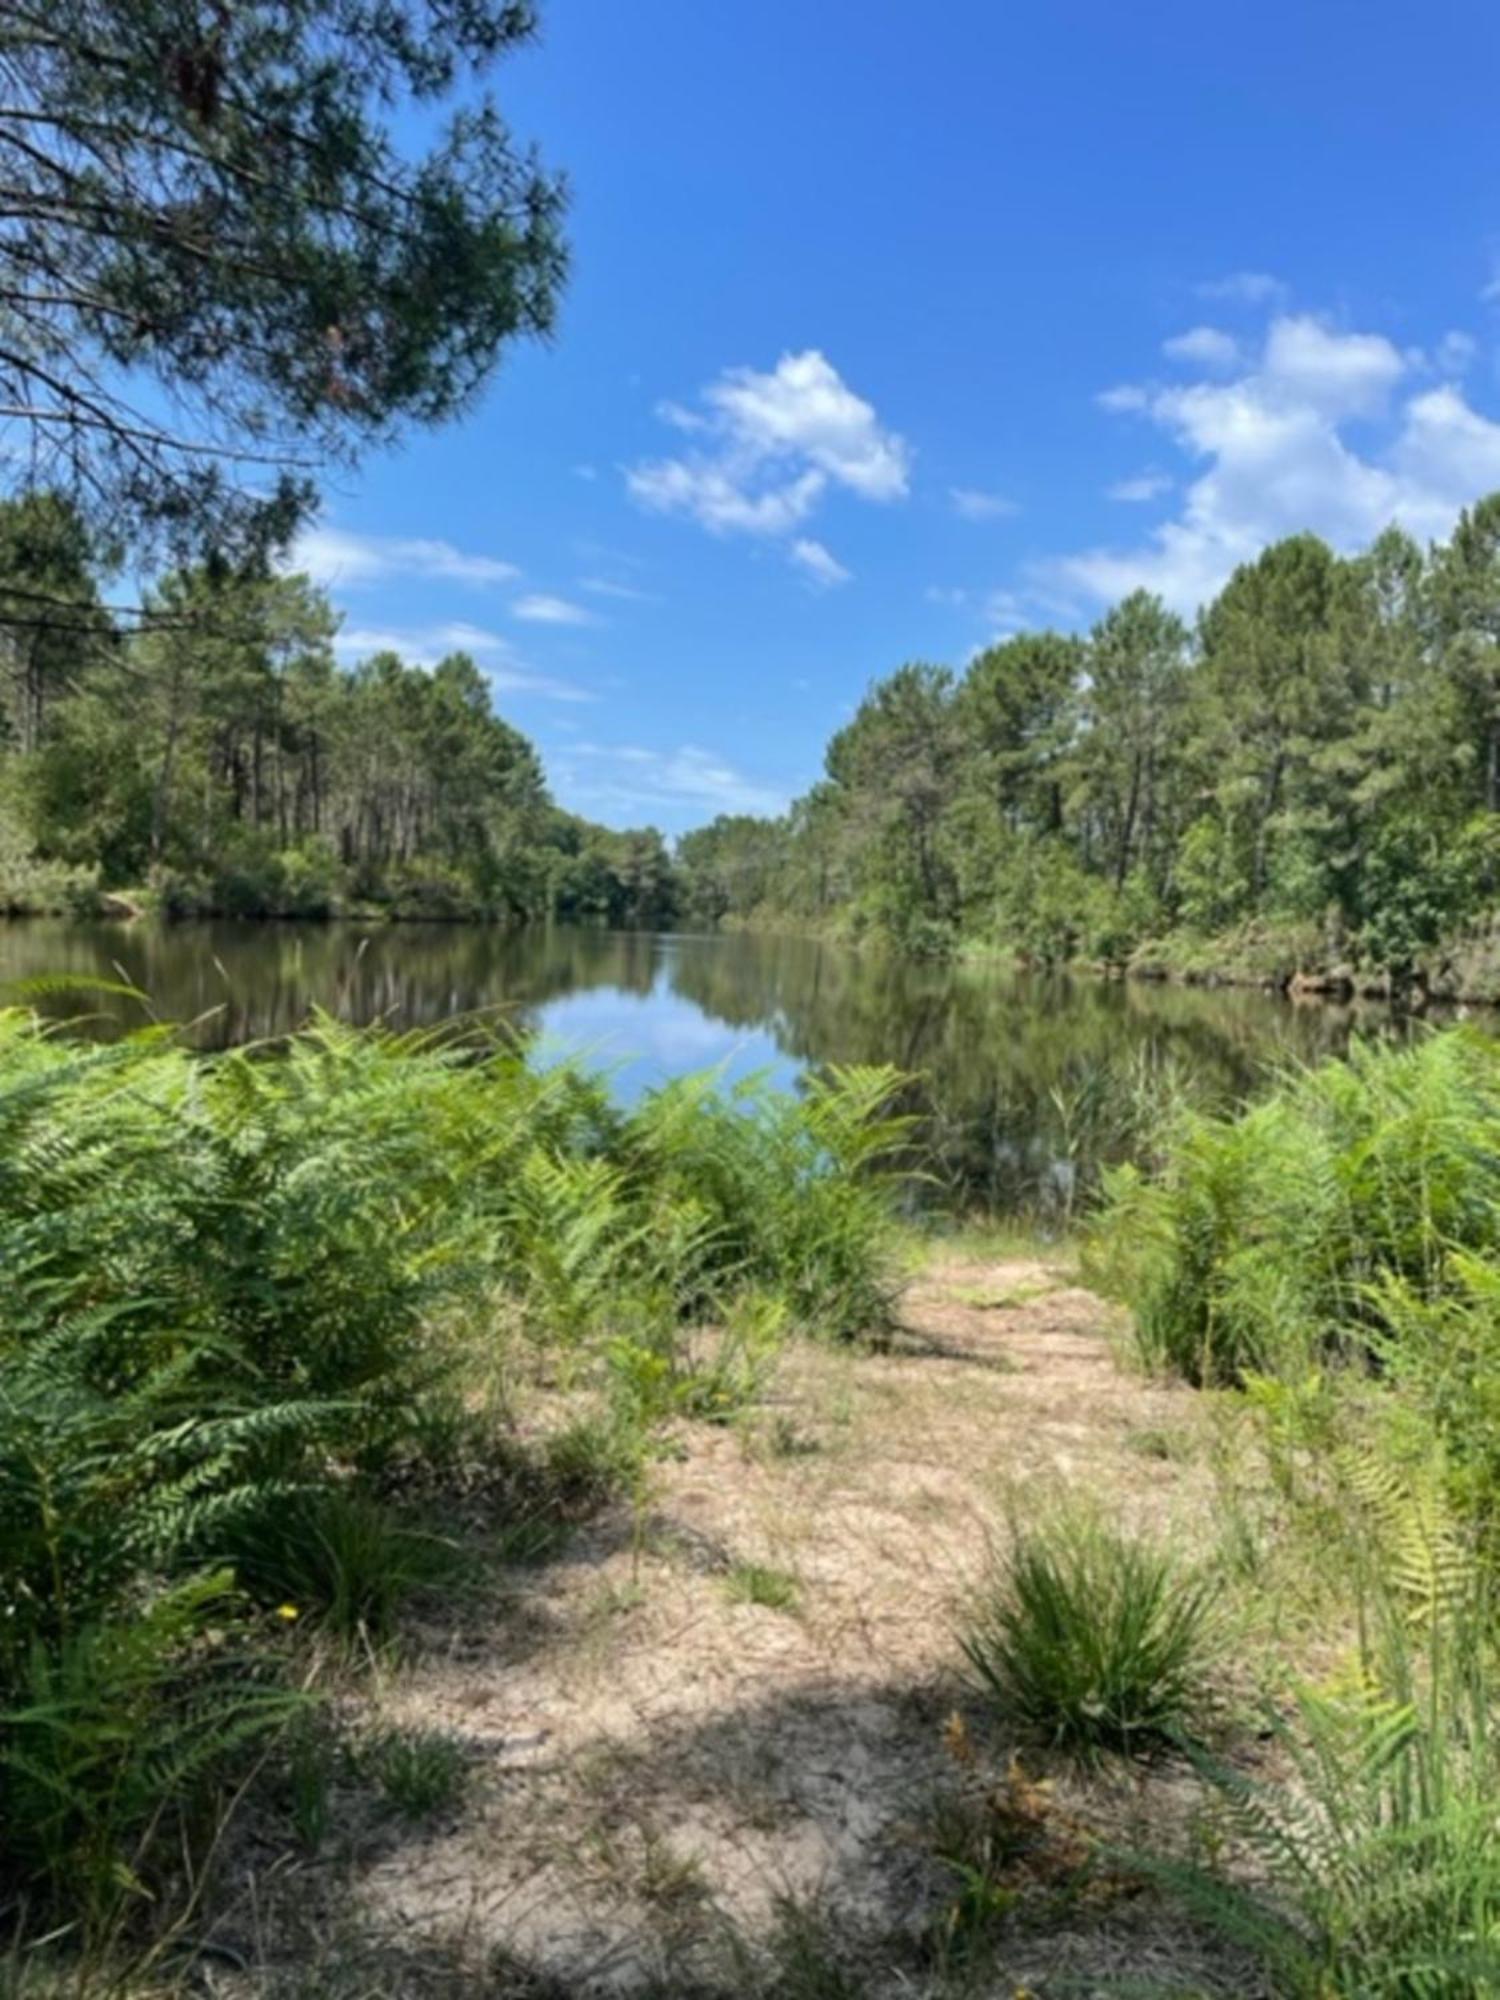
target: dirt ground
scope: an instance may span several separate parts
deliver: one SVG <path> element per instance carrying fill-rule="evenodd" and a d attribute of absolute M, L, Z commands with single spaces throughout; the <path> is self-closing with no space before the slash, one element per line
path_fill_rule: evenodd
<path fill-rule="evenodd" d="M 971 1701 L 956 1637 L 964 1605 L 1010 1520 L 1059 1492 L 1089 1491 L 1116 1518 L 1206 1548 L 1213 1538 L 1213 1482 L 1195 1441 L 1206 1419 L 1193 1391 L 1145 1381 L 1118 1358 L 1111 1311 L 1046 1260 L 932 1261 L 905 1294 L 898 1337 L 881 1353 L 792 1347 L 767 1399 L 732 1427 L 685 1426 L 638 1507 L 619 1505 L 582 1527 L 554 1560 L 508 1571 L 503 1597 L 434 1627 L 376 1697 L 388 1724 L 453 1733 L 470 1778 L 461 1803 L 429 1824 L 300 1865 L 260 1891 L 304 1911 L 311 1958 L 274 1988 L 296 1993 L 598 1995 L 782 1992 L 792 1996 L 1087 1993 L 1121 1977 L 1196 1980 L 1194 1949 L 1147 1892 L 1025 1899 L 983 1966 L 957 1966 L 944 1924 L 957 1878 L 939 1857 L 982 1768 L 991 1784 L 1013 1751 Z M 1183 1774 L 1167 1764 L 1091 1779 L 1059 1769 L 1043 1798 L 1044 1847 L 1067 1846 L 1076 1829 L 1124 1841 L 1186 1821 L 1193 1793 Z"/>

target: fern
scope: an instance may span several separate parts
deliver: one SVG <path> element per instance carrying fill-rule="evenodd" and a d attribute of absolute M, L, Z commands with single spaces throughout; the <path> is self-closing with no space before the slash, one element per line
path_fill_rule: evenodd
<path fill-rule="evenodd" d="M 1277 1785 L 1260 1784 L 1191 1745 L 1188 1754 L 1219 1807 L 1230 1851 L 1253 1859 L 1264 1886 L 1251 1886 L 1215 1868 L 1159 1857 L 1133 1859 L 1167 1885 L 1197 1917 L 1259 1963 L 1269 1991 L 1298 2000 L 1482 2000 L 1500 1983 L 1500 1872 L 1494 1862 L 1494 1797 L 1500 1774 L 1488 1732 L 1484 1650 L 1469 1633 L 1414 1655 L 1402 1620 L 1386 1625 L 1379 1650 L 1366 1655 L 1353 1684 L 1335 1695 L 1301 1691 L 1289 1717 L 1272 1710 L 1268 1723 L 1290 1777 Z"/>
<path fill-rule="evenodd" d="M 262 1682 L 263 1608 L 285 1597 L 341 1634 L 379 1641 L 443 1550 L 392 1511 L 382 1484 L 452 1436 L 462 1329 L 520 1323 L 611 1397 L 608 1476 L 629 1477 L 656 1425 L 683 1414 L 720 1419 L 757 1392 L 785 1324 L 853 1334 L 878 1324 L 889 1294 L 882 1244 L 907 1128 L 889 1109 L 900 1080 L 887 1070 L 832 1071 L 795 1100 L 756 1087 L 725 1096 L 714 1078 L 683 1082 L 620 1113 L 597 1077 L 529 1065 L 522 1048 L 469 1024 L 450 1034 L 357 1032 L 322 1017 L 282 1046 L 198 1058 L 154 1027 L 106 1047 L 70 1042 L 18 1008 L 0 1012 L 0 1551 L 0 1755 L 10 1827 L 1 1869 L 24 1891 L 65 1901 L 77 1869 L 95 1885 L 149 1884 L 149 1831 L 180 1810 L 213 1764 L 277 1712 L 274 1673 Z M 237 1671 L 210 1671 L 209 1610 Z M 717 1343 L 702 1336 L 708 1318 L 730 1329 Z"/>

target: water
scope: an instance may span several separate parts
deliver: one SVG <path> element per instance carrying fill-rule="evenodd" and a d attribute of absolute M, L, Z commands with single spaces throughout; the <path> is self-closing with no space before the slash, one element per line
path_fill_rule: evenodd
<path fill-rule="evenodd" d="M 1341 1052 L 1357 1020 L 1354 1011 L 1245 991 L 1188 989 L 1027 975 L 992 964 L 947 965 L 868 954 L 785 935 L 647 935 L 561 927 L 516 932 L 455 925 L 67 924 L 34 920 L 0 925 L 0 981 L 124 979 L 150 996 L 151 1009 L 208 1048 L 283 1035 L 320 1007 L 351 1021 L 415 1026 L 488 1010 L 539 1037 L 539 1060 L 574 1051 L 610 1071 L 623 1099 L 673 1075 L 717 1065 L 731 1081 L 760 1071 L 785 1088 L 823 1062 L 893 1063 L 916 1078 L 907 1092 L 935 1199 L 998 1213 L 1069 1211 L 1103 1162 L 1130 1156 L 1165 1061 L 1225 1103 L 1253 1089 L 1272 1063 Z M 60 1019 L 90 1008 L 89 1032 L 108 1036 L 145 1017 L 137 1003 L 80 989 L 31 996 Z M 1383 1031 L 1383 1016 L 1367 1009 L 1358 1024 Z"/>

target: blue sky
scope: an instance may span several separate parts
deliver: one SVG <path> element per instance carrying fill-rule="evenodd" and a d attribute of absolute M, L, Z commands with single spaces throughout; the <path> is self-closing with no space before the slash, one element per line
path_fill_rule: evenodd
<path fill-rule="evenodd" d="M 1459 505 L 1500 485 L 1500 14 L 1491 5 L 1195 4 L 896 5 L 894 0 L 549 0 L 541 42 L 498 72 L 496 91 L 513 127 L 570 174 L 574 267 L 555 344 L 514 352 L 478 408 L 334 486 L 302 559 L 334 588 L 349 655 L 389 642 L 420 659 L 465 645 L 494 677 L 500 709 L 537 741 L 561 803 L 608 822 L 682 830 L 724 810 L 774 811 L 818 776 L 823 745 L 874 678 L 915 657 L 961 665 L 978 645 L 1026 624 L 1082 625 L 1136 583 L 1188 610 L 1266 540 L 1307 526 L 1354 548 L 1395 517 L 1423 538 L 1445 534 Z"/>

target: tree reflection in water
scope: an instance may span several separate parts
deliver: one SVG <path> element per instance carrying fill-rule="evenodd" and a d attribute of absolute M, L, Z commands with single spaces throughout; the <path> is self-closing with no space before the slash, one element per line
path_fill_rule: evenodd
<path fill-rule="evenodd" d="M 125 979 L 146 993 L 158 1018 L 183 1023 L 204 1048 L 280 1037 L 319 1007 L 346 1019 L 408 1028 L 481 1013 L 537 1039 L 541 1053 L 572 1047 L 615 1070 L 617 1088 L 627 1096 L 667 1076 L 722 1063 L 732 1079 L 763 1068 L 780 1084 L 821 1063 L 892 1063 L 913 1076 L 905 1107 L 917 1115 L 920 1155 L 936 1199 L 1004 1216 L 1024 1212 L 1062 1220 L 1085 1199 L 1101 1165 L 1136 1152 L 1149 1116 L 1177 1083 L 1211 1103 L 1243 1097 L 1275 1063 L 1341 1052 L 1353 1031 L 1395 1032 L 1382 1011 L 1302 1005 L 1257 992 L 1152 986 L 1020 973 L 995 964 L 946 964 L 850 950 L 799 937 L 746 934 L 664 936 L 562 927 L 509 930 L 479 926 L 237 923 L 92 925 L 29 921 L 0 926 L 0 977 L 9 982 L 78 977 L 77 993 L 49 992 L 40 1003 L 61 1020 L 91 1009 L 87 1033 L 113 1035 L 142 1012 L 128 999 L 86 991 L 88 981 Z"/>

